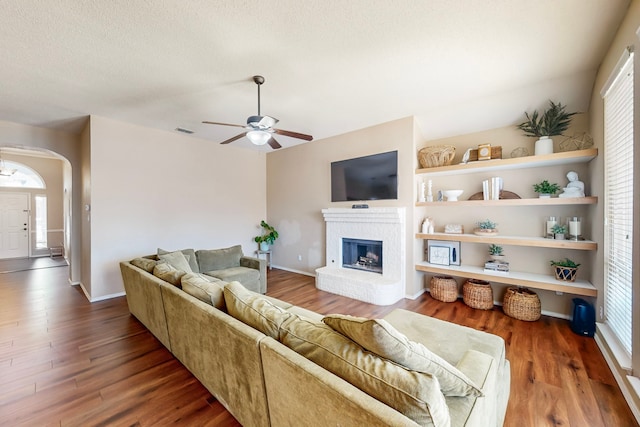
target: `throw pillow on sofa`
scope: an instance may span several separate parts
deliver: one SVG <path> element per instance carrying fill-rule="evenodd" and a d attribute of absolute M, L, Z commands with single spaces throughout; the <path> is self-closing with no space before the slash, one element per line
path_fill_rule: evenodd
<path fill-rule="evenodd" d="M 196 251 L 197 261 L 201 272 L 206 272 L 240 266 L 240 259 L 243 255 L 242 249 L 241 245 L 237 245 L 227 248 L 207 250 L 200 250 Z"/>
<path fill-rule="evenodd" d="M 186 256 L 180 251 L 177 251 L 158 255 L 159 261 L 163 261 L 169 264 L 178 270 L 183 271 L 187 273 L 192 273 L 193 271 L 190 266 L 189 262 Z"/>
<path fill-rule="evenodd" d="M 186 274 L 184 271 L 178 270 L 176 268 L 165 262 L 160 262 L 154 267 L 153 274 L 155 276 L 180 288 L 181 286 L 181 278 Z"/>
<path fill-rule="evenodd" d="M 196 255 L 194 249 L 188 248 L 190 249 L 186 249 L 180 250 L 185 256 L 187 259 L 191 268 L 191 271 L 195 273 L 200 273 L 201 271 L 199 268 Z M 173 252 L 176 251 L 168 251 L 158 247 L 157 252 L 157 256 Z"/>
<path fill-rule="evenodd" d="M 158 261 L 149 258 L 139 257 L 130 261 L 131 264 L 146 271 L 150 273 L 152 273 L 154 268 L 158 262 Z"/>
<path fill-rule="evenodd" d="M 329 315 L 322 318 L 325 324 L 354 341 L 367 350 L 372 352 L 412 370 L 431 374 L 438 378 L 441 389 L 445 396 L 482 396 L 481 390 L 463 373 L 445 360 L 433 353 L 421 344 L 410 340 L 404 335 L 383 319 L 370 319 L 346 315 Z"/>
<path fill-rule="evenodd" d="M 186 273 L 181 279 L 182 288 L 185 292 L 218 309 L 226 312 L 226 308 L 223 291 L 223 288 L 226 283 L 212 277 L 197 273 Z"/>
<path fill-rule="evenodd" d="M 310 360 L 338 376 L 380 401 L 402 413 L 422 426 L 446 427 L 450 425 L 449 410 L 436 377 L 428 374 L 408 370 L 371 352 L 366 351 L 360 346 L 345 336 L 335 331 L 323 323 L 293 315 L 281 325 L 281 342 L 288 347 Z"/>
<path fill-rule="evenodd" d="M 279 332 L 280 326 L 291 314 L 284 309 L 276 306 L 260 295 L 247 289 L 240 282 L 234 281 L 227 284 L 224 288 L 224 296 L 228 314 L 246 324 L 277 340 L 279 336 Z"/>

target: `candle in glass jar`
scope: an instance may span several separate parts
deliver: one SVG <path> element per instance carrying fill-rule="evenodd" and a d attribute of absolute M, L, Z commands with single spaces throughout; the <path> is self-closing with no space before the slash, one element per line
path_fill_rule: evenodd
<path fill-rule="evenodd" d="M 577 237 L 581 235 L 581 227 L 580 218 L 576 217 L 572 217 L 569 221 L 569 234 L 574 237 Z"/>
<path fill-rule="evenodd" d="M 551 216 L 547 218 L 546 223 L 546 237 L 553 238 L 554 234 L 552 230 L 555 225 L 557 224 L 557 220 L 555 216 Z"/>

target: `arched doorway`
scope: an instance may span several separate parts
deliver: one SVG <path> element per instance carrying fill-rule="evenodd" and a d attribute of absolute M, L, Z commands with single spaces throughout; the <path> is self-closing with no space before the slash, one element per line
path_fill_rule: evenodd
<path fill-rule="evenodd" d="M 71 248 L 71 163 L 62 156 L 49 150 L 11 147 L 1 147 L 0 152 L 4 170 L 0 170 L 0 215 L 4 213 L 4 217 L 13 221 L 2 221 L 9 227 L 23 227 L 9 236 L 0 224 L 0 238 L 4 238 L 0 245 L 0 259 L 23 257 L 33 258 L 51 256 L 53 248 L 70 262 L 68 255 Z M 23 203 L 19 208 L 17 203 Z"/>

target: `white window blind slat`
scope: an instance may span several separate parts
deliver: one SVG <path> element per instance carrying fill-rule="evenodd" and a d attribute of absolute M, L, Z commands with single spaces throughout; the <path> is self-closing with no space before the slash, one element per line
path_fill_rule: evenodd
<path fill-rule="evenodd" d="M 631 356 L 632 346 L 632 242 L 633 218 L 633 52 L 619 68 L 618 74 L 612 77 L 604 94 L 605 184 L 605 320 L 625 350 Z"/>

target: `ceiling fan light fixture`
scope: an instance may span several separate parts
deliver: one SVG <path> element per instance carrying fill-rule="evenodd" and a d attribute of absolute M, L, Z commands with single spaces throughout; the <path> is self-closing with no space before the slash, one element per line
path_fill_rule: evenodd
<path fill-rule="evenodd" d="M 271 133 L 265 131 L 259 130 L 251 130 L 253 131 L 249 131 L 246 135 L 249 140 L 255 145 L 259 145 L 257 146 L 263 145 L 267 143 L 271 137 Z"/>

